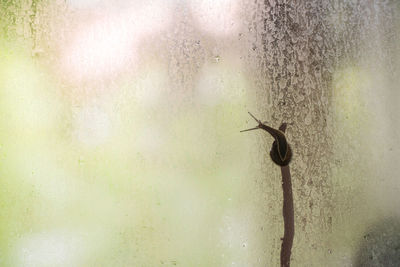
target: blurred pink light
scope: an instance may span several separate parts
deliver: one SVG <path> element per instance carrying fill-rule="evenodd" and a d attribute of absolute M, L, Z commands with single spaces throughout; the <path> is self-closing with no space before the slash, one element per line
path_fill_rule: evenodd
<path fill-rule="evenodd" d="M 171 17 L 170 1 L 151 1 L 151 5 L 146 4 L 136 5 L 117 12 L 115 11 L 111 14 L 104 15 L 89 25 L 83 20 L 71 37 L 71 42 L 62 47 L 61 58 L 61 70 L 73 81 L 78 81 L 96 79 L 109 77 L 135 65 L 137 57 L 136 49 L 138 44 L 144 35 L 149 35 L 162 30 L 168 27 Z"/>
<path fill-rule="evenodd" d="M 238 22 L 239 1 L 237 0 L 191 0 L 190 4 L 193 16 L 198 23 L 198 27 L 205 31 L 215 35 L 230 35 L 238 31 Z"/>
<path fill-rule="evenodd" d="M 135 55 L 134 51 L 135 47 L 135 43 L 133 26 L 130 22 L 125 22 L 119 18 L 108 18 L 94 23 L 79 30 L 75 35 L 71 43 L 65 47 L 64 53 L 62 59 L 62 64 L 63 70 L 69 74 L 70 78 L 79 80 L 89 78 L 97 78 L 102 75 L 106 76 L 118 71 L 129 62 L 134 61 Z"/>

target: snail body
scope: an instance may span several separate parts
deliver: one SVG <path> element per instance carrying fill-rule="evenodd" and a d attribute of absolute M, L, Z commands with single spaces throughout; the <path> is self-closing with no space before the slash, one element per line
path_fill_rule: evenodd
<path fill-rule="evenodd" d="M 283 123 L 279 128 L 280 129 L 275 129 L 267 125 L 266 125 L 256 118 L 249 112 L 249 113 L 258 123 L 257 127 L 241 131 L 241 132 L 259 129 L 262 129 L 266 131 L 275 139 L 272 145 L 270 152 L 270 156 L 273 162 L 280 166 L 285 166 L 289 164 L 292 158 L 292 151 L 286 139 L 284 132 L 286 129 L 287 124 Z"/>
<path fill-rule="evenodd" d="M 287 145 L 287 153 L 285 157 L 285 158 L 282 159 L 279 154 L 279 149 L 276 141 L 274 141 L 271 148 L 270 152 L 270 156 L 273 162 L 280 166 L 285 166 L 289 164 L 291 160 L 292 156 L 292 151 L 289 145 Z"/>

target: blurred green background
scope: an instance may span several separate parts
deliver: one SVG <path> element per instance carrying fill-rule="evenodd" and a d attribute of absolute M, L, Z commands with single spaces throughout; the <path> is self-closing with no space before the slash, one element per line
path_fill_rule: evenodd
<path fill-rule="evenodd" d="M 282 232 L 280 169 L 269 160 L 270 136 L 260 132 L 238 133 L 255 124 L 247 114 L 248 110 L 277 128 L 282 121 L 291 122 L 287 132 L 296 156 L 291 163 L 296 217 L 296 230 L 292 259 L 293 266 L 395 266 L 399 262 L 400 237 L 396 236 L 400 202 L 399 79 L 400 75 L 399 8 L 395 1 L 314 1 L 292 4 L 279 1 L 190 0 L 186 1 L 24 0 L 0 0 L 0 266 L 278 266 Z M 394 229 L 380 226 L 387 224 L 387 217 Z"/>

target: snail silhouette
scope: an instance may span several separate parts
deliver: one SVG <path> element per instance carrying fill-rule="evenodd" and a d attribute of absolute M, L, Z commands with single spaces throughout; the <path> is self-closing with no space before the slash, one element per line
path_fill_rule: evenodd
<path fill-rule="evenodd" d="M 292 158 L 292 151 L 286 139 L 284 132 L 286 129 L 287 123 L 282 123 L 278 130 L 266 125 L 255 117 L 254 115 L 249 112 L 247 113 L 258 122 L 258 126 L 256 127 L 240 131 L 241 132 L 249 131 L 253 130 L 262 129 L 266 131 L 275 139 L 273 143 L 270 151 L 270 155 L 273 162 L 280 166 L 285 166 L 289 164 Z"/>

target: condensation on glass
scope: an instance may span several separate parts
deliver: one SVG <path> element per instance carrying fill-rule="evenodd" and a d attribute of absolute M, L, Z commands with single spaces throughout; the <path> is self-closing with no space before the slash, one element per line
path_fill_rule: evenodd
<path fill-rule="evenodd" d="M 293 183 L 296 228 L 292 256 L 292 266 L 400 266 L 400 175 L 399 109 L 400 59 L 400 9 L 397 1 L 315 0 L 311 1 L 255 0 L 122 1 L 88 0 L 14 0 L 0 3 L 0 266 L 278 266 L 283 227 L 280 170 L 269 158 L 270 136 L 262 132 L 238 133 L 243 129 L 255 126 L 247 110 L 273 127 L 288 122 L 287 137 L 295 153 L 291 167 Z"/>

